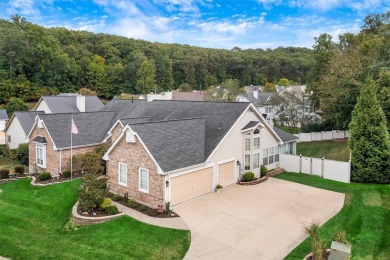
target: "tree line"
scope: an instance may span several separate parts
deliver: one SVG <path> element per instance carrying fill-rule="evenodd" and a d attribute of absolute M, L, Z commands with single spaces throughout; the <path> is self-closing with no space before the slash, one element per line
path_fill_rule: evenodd
<path fill-rule="evenodd" d="M 41 95 L 62 92 L 74 92 L 84 87 L 96 92 L 99 97 L 110 98 L 121 93 L 147 93 L 155 86 L 160 92 L 182 87 L 188 89 L 206 89 L 210 86 L 219 84 L 230 79 L 239 81 L 241 86 L 253 84 L 260 85 L 269 82 L 277 83 L 279 79 L 285 78 L 300 84 L 306 83 L 308 72 L 314 62 L 311 50 L 306 48 L 282 47 L 271 50 L 254 49 L 242 50 L 238 47 L 228 50 L 194 47 L 188 45 L 155 43 L 106 34 L 71 30 L 59 27 L 47 28 L 34 24 L 15 14 L 10 20 L 0 20 L 0 103 L 6 103 L 14 96 L 26 101 L 38 99 Z"/>

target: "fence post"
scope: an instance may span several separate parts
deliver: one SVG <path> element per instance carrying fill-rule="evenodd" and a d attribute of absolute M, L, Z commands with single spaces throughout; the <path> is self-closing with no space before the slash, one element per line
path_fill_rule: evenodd
<path fill-rule="evenodd" d="M 310 157 L 310 173 L 312 176 L 312 170 L 313 166 L 312 163 L 313 165 L 312 161 L 312 157 Z"/>
<path fill-rule="evenodd" d="M 302 156 L 300 153 L 299 167 L 299 173 L 302 173 Z"/>
<path fill-rule="evenodd" d="M 323 156 L 321 166 L 321 178 L 324 178 L 324 162 L 325 158 Z"/>

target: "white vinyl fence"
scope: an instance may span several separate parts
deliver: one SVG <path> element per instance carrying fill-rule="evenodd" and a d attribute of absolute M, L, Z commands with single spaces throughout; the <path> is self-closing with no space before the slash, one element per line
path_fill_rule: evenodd
<path fill-rule="evenodd" d="M 298 137 L 299 137 L 299 142 L 321 141 L 325 140 L 342 139 L 349 137 L 349 135 L 348 131 L 337 130 L 333 130 L 331 131 L 314 132 L 308 133 L 301 133 L 294 135 Z"/>
<path fill-rule="evenodd" d="M 308 174 L 315 175 L 319 176 L 323 178 L 337 181 L 346 183 L 350 183 L 350 179 L 351 167 L 350 162 L 346 162 L 324 159 L 315 158 L 296 155 L 284 154 L 280 154 L 279 161 L 280 167 L 289 172 L 296 172 Z"/>

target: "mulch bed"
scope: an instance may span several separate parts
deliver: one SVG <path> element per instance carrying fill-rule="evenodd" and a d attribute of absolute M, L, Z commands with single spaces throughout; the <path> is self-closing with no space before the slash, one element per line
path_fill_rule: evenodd
<path fill-rule="evenodd" d="M 114 195 L 115 194 L 109 193 L 108 192 L 107 197 L 111 198 L 114 201 L 126 207 L 128 207 L 139 212 L 149 216 L 151 217 L 160 218 L 170 218 L 179 217 L 179 215 L 173 211 L 171 210 L 169 210 L 168 214 L 166 214 L 163 212 L 159 212 L 157 209 L 151 208 L 143 204 L 137 202 L 135 206 L 134 207 L 130 207 L 128 203 L 125 202 L 124 198 L 123 198 L 120 200 L 115 200 L 113 199 Z"/>
<path fill-rule="evenodd" d="M 40 181 L 38 177 L 39 177 L 39 174 L 33 174 L 32 176 L 36 177 L 35 184 L 46 184 L 57 183 L 67 181 L 72 179 L 69 177 L 65 177 L 61 176 L 53 179 L 52 177 L 49 179 L 44 181 Z M 83 174 L 79 174 L 77 175 L 73 175 L 73 179 L 83 178 Z"/>
<path fill-rule="evenodd" d="M 109 215 L 105 210 L 101 210 L 98 208 L 94 208 L 93 210 L 85 212 L 79 208 L 78 207 L 77 212 L 82 216 L 95 217 L 112 216 L 114 215 Z"/>

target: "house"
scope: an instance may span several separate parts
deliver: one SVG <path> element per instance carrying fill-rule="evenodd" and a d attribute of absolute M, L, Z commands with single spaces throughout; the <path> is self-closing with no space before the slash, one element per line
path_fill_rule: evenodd
<path fill-rule="evenodd" d="M 115 112 L 100 111 L 102 112 L 69 113 L 49 114 L 38 114 L 35 119 L 32 127 L 27 137 L 29 144 L 29 172 L 49 172 L 56 175 L 70 169 L 71 145 L 73 155 L 83 154 L 92 150 L 101 143 L 107 134 L 107 130 L 110 126 Z M 72 117 L 78 130 L 78 134 L 71 135 L 71 125 Z"/>
<path fill-rule="evenodd" d="M 5 130 L 6 134 L 6 143 L 10 149 L 16 149 L 19 145 L 23 143 L 27 143 L 26 138 L 30 131 L 35 121 L 35 117 L 40 114 L 44 114 L 44 111 L 22 111 L 20 112 L 14 112 Z"/>
<path fill-rule="evenodd" d="M 118 118 L 108 133 L 106 140 L 115 140 L 103 158 L 107 161 L 106 170 L 107 183 L 110 191 L 123 195 L 127 192 L 130 197 L 154 207 L 168 203 L 174 205 L 210 192 L 219 184 L 226 186 L 236 183 L 242 174 L 247 171 L 251 171 L 260 176 L 260 166 L 263 165 L 270 169 L 277 168 L 279 163 L 279 155 L 281 151 L 294 153 L 297 137 L 284 132 L 279 129 L 275 131 L 262 116 L 253 104 L 240 102 L 201 102 L 179 101 L 154 101 L 134 103 L 123 109 L 117 114 Z M 120 120 L 126 115 L 129 121 Z M 113 100 L 112 108 L 117 101 Z"/>
<path fill-rule="evenodd" d="M 8 115 L 5 109 L 0 109 L 0 144 L 5 144 L 5 130 L 8 120 Z"/>
<path fill-rule="evenodd" d="M 46 114 L 51 113 L 66 113 L 87 112 L 91 112 L 100 110 L 104 106 L 100 99 L 96 96 L 91 96 L 73 95 L 65 94 L 63 95 L 61 94 L 57 96 L 42 96 L 33 110 L 36 111 L 44 111 Z"/>
<path fill-rule="evenodd" d="M 173 91 L 172 94 L 172 100 L 176 100 L 191 101 L 204 101 L 207 92 L 205 91 L 195 91 L 189 92 Z"/>

